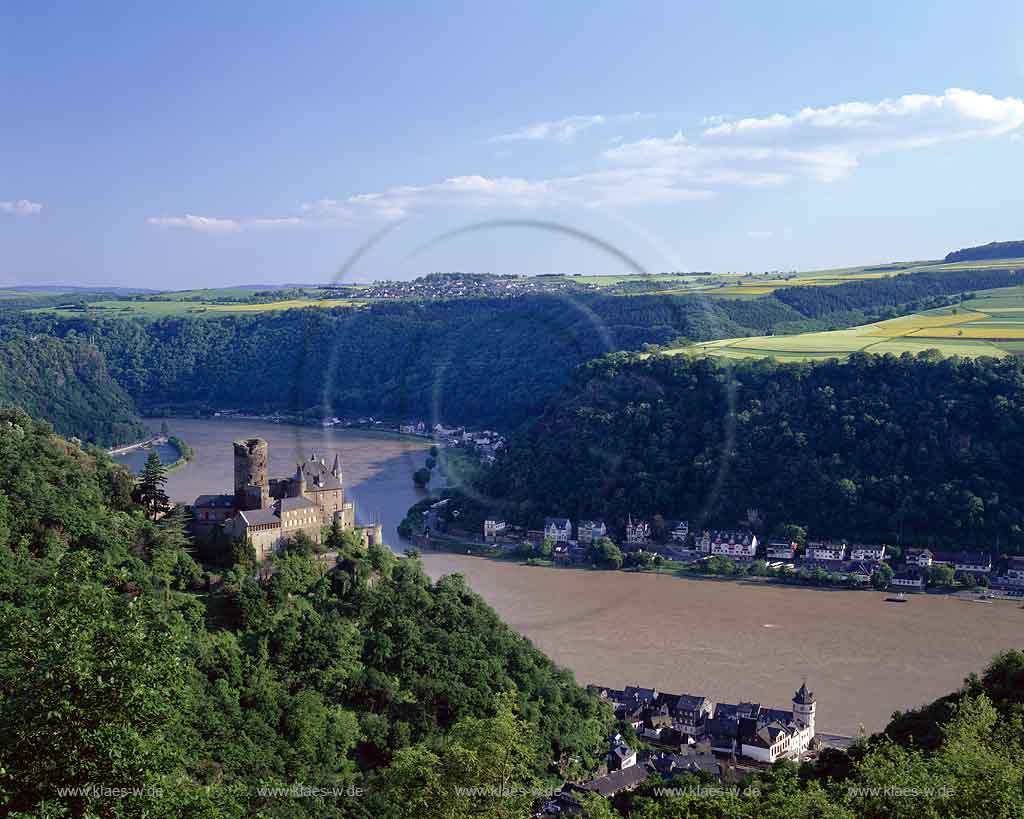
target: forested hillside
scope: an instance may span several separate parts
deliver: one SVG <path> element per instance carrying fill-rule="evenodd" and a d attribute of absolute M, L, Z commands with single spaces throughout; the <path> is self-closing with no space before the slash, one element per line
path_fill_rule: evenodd
<path fill-rule="evenodd" d="M 480 299 L 447 302 L 382 304 L 363 309 L 313 309 L 219 319 L 175 318 L 151 321 L 117 319 L 56 321 L 39 317 L 28 322 L 38 332 L 87 334 L 103 350 L 112 373 L 143 409 L 234 408 L 319 414 L 436 418 L 446 422 L 513 427 L 539 412 L 579 364 L 610 351 L 671 342 L 679 337 L 714 338 L 763 330 L 773 322 L 801 316 L 775 301 L 757 305 L 668 297 L 573 297 L 542 296 L 514 299 Z M 734 311 L 743 323 L 731 319 Z"/>
<path fill-rule="evenodd" d="M 611 714 L 500 620 L 457 576 L 430 583 L 415 559 L 397 559 L 385 548 L 360 549 L 338 532 L 328 538 L 342 560 L 329 572 L 297 541 L 259 578 L 244 560 L 225 574 L 223 591 L 211 593 L 176 515 L 151 523 L 131 499 L 131 477 L 97 450 L 84 451 L 18 411 L 0 415 L 0 813 L 19 819 L 34 817 L 350 817 L 372 819 L 501 817 L 527 819 L 536 804 L 534 796 L 586 775 L 601 759 Z M 724 789 L 701 775 L 684 774 L 667 783 L 651 781 L 608 802 L 594 795 L 585 798 L 587 819 L 674 819 L 682 816 L 787 819 L 794 817 L 1018 817 L 1023 809 L 1024 654 L 1010 651 L 955 693 L 921 710 L 898 715 L 885 733 L 857 743 L 850 752 L 828 751 L 798 771 L 789 761 Z"/>
<path fill-rule="evenodd" d="M 399 817 L 409 815 L 409 792 L 424 793 L 430 776 L 439 776 L 437 799 L 459 785 L 524 787 L 582 773 L 600 758 L 610 713 L 527 642 L 509 629 L 457 576 L 431 583 L 415 559 L 396 559 L 385 546 L 360 550 L 342 533 L 328 538 L 343 559 L 328 573 L 300 541 L 273 562 L 273 574 L 258 580 L 252 566 L 241 562 L 226 573 L 224 592 L 207 594 L 204 573 L 192 559 L 180 517 L 152 523 L 130 499 L 131 478 L 98 451 L 85 452 L 22 413 L 0 410 L 0 814 L 17 816 L 216 817 Z M 325 788 L 318 797 L 289 794 L 287 787 Z M 114 799 L 103 788 L 138 788 Z"/>
<path fill-rule="evenodd" d="M 75 336 L 60 339 L 42 334 L 29 335 L 18 331 L 4 333 L 0 329 L 0 405 L 17 405 L 37 416 L 46 418 L 63 434 L 102 445 L 108 445 L 136 440 L 144 436 L 144 429 L 137 417 L 132 399 L 109 374 L 104 357 L 96 347 Z"/>
<path fill-rule="evenodd" d="M 506 513 L 531 523 L 546 515 L 566 515 L 575 519 L 601 516 L 621 526 L 627 515 L 690 519 L 692 525 L 732 526 L 758 509 L 767 530 L 783 522 L 807 525 L 811 537 L 861 538 L 879 542 L 1023 550 L 1024 480 L 1019 465 L 1024 457 L 1024 361 L 1018 358 L 995 360 L 853 354 L 848 363 L 778 364 L 765 360 L 728 365 L 684 356 L 614 354 L 586 365 L 531 430 L 515 440 L 509 454 L 484 476 L 484 494 L 507 504 Z"/>
<path fill-rule="evenodd" d="M 885 309 L 903 305 L 909 307 L 915 302 L 920 303 L 930 298 L 984 289 L 1009 287 L 1024 283 L 1024 270 L 991 270 L 929 271 L 888 277 L 872 281 L 854 282 L 826 287 L 791 287 L 775 290 L 774 297 L 809 318 L 819 318 L 831 314 L 857 310 L 882 316 Z"/>
<path fill-rule="evenodd" d="M 1002 242 L 993 242 L 983 245 L 966 248 L 949 253 L 945 258 L 944 262 L 960 262 L 964 261 L 1018 258 L 1024 257 L 1024 241 L 1006 241 Z"/>
<path fill-rule="evenodd" d="M 911 274 L 846 285 L 789 287 L 756 299 L 711 298 L 692 295 L 611 296 L 584 294 L 380 303 L 361 308 L 294 310 L 224 318 L 180 317 L 153 320 L 118 318 L 59 318 L 42 314 L 21 316 L 18 321 L 28 332 L 89 337 L 103 352 L 111 373 L 144 411 L 234 409 L 293 412 L 319 419 L 322 415 L 412 417 L 511 429 L 538 415 L 579 365 L 608 352 L 728 337 L 843 327 L 947 302 L 965 291 L 1016 284 L 1019 278 L 1012 271 L 971 271 Z"/>

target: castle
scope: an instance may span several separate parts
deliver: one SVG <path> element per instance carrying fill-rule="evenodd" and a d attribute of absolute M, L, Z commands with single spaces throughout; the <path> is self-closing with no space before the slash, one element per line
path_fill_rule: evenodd
<path fill-rule="evenodd" d="M 301 532 L 320 545 L 324 527 L 336 523 L 344 530 L 355 530 L 361 535 L 364 545 L 383 543 L 381 524 L 357 525 L 354 501 L 346 500 L 339 454 L 335 454 L 332 466 L 328 467 L 325 459 L 312 452 L 309 459 L 298 463 L 293 477 L 275 479 L 269 478 L 269 446 L 262 438 L 234 441 L 234 494 L 200 495 L 192 506 L 197 533 L 210 535 L 218 526 L 232 540 L 251 542 L 259 561 L 281 550 L 286 542 Z"/>

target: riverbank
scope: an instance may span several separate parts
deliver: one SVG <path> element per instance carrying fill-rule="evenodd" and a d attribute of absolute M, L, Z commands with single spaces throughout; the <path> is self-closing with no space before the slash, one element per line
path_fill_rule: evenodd
<path fill-rule="evenodd" d="M 909 597 L 925 595 L 948 596 L 973 602 L 993 600 L 1020 604 L 1022 600 L 1004 589 L 992 589 L 980 586 L 966 588 L 961 586 L 932 588 L 919 591 L 896 588 L 875 588 L 868 582 L 818 582 L 801 577 L 793 571 L 783 574 L 769 574 L 741 573 L 723 574 L 686 568 L 697 564 L 669 559 L 647 566 L 624 566 L 618 569 L 578 563 L 560 563 L 552 559 L 521 555 L 515 550 L 433 534 L 427 541 L 417 534 L 409 538 L 415 547 L 426 551 L 483 558 L 516 565 L 593 572 L 613 572 L 633 574 L 650 574 L 724 583 L 777 585 L 795 588 L 841 591 L 885 592 L 890 595 L 903 592 Z"/>

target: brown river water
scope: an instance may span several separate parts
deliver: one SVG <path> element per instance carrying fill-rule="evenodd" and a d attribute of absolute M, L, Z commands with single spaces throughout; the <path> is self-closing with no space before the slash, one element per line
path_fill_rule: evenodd
<path fill-rule="evenodd" d="M 676 693 L 702 694 L 719 701 L 749 700 L 785 707 L 804 678 L 818 698 L 818 726 L 825 732 L 855 734 L 861 725 L 869 732 L 882 729 L 893 711 L 921 705 L 958 687 L 968 673 L 980 671 L 996 651 L 1024 647 L 1024 610 L 1019 602 L 976 602 L 930 595 L 909 595 L 907 603 L 886 603 L 886 594 L 864 591 L 839 591 L 640 574 L 531 567 L 452 554 L 425 553 L 424 564 L 432 578 L 457 571 L 512 626 L 584 683 L 649 686 Z M 411 473 L 422 466 L 428 443 L 375 433 L 301 428 L 254 421 L 168 419 L 171 433 L 184 438 L 196 452 L 195 461 L 169 475 L 168 494 L 175 500 L 191 502 L 196 495 L 232 489 L 232 439 L 256 436 L 269 440 L 271 476 L 289 475 L 297 458 L 308 457 L 310 449 L 341 453 L 346 488 L 356 500 L 362 521 L 378 515 L 390 543 L 400 548 L 395 527 L 421 493 L 412 486 Z"/>

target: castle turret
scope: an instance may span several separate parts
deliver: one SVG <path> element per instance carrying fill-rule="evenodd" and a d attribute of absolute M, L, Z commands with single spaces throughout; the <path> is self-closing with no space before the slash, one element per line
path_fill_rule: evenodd
<path fill-rule="evenodd" d="M 815 724 L 816 702 L 813 693 L 808 690 L 805 681 L 795 694 L 793 700 L 793 715 L 795 721 L 810 728 L 812 735 L 815 731 Z"/>
<path fill-rule="evenodd" d="M 234 487 L 236 502 L 241 509 L 257 509 L 269 506 L 269 449 L 266 441 L 259 438 L 252 438 L 233 442 L 234 452 Z"/>
<path fill-rule="evenodd" d="M 342 469 L 340 459 L 340 454 L 336 453 L 332 467 L 331 474 L 341 482 L 342 480 Z"/>

